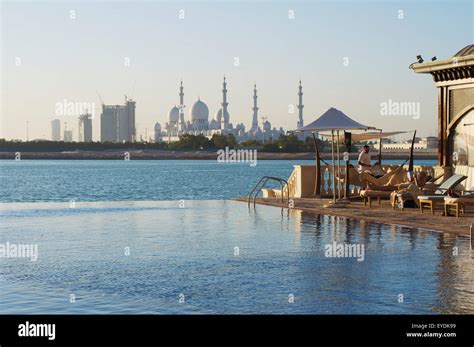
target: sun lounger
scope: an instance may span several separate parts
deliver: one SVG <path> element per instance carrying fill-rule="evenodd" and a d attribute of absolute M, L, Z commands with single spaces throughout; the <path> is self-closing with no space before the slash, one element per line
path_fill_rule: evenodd
<path fill-rule="evenodd" d="M 376 199 L 379 206 L 381 203 L 381 199 L 390 199 L 390 194 L 391 196 L 392 191 L 388 190 L 387 191 L 377 190 L 362 190 L 359 195 L 363 198 L 364 204 L 366 207 L 368 202 L 369 208 L 373 207 L 372 206 L 372 199 Z"/>
<path fill-rule="evenodd" d="M 406 170 L 402 166 L 398 166 L 398 167 L 389 172 L 382 176 L 377 178 L 371 175 L 370 173 L 366 172 L 361 173 L 361 178 L 363 181 L 376 186 L 396 185 L 405 181 L 407 176 L 406 175 Z"/>
<path fill-rule="evenodd" d="M 429 207 L 433 215 L 434 213 L 434 206 L 438 203 L 443 203 L 444 199 L 447 195 L 448 191 L 455 188 L 459 184 L 467 178 L 467 176 L 457 174 L 450 177 L 441 184 L 432 195 L 424 195 L 418 196 L 418 199 L 421 213 L 425 212 L 424 211 L 424 207 Z"/>
<path fill-rule="evenodd" d="M 392 203 L 392 207 L 394 210 L 397 206 L 401 211 L 404 211 L 406 205 L 409 205 L 409 207 L 416 207 L 415 201 L 413 201 L 413 194 L 408 191 L 397 191 L 393 201 Z"/>
<path fill-rule="evenodd" d="M 462 196 L 458 197 L 448 197 L 450 196 L 444 198 L 444 206 L 445 216 L 449 216 L 452 211 L 454 211 L 456 217 L 459 218 L 459 215 L 465 213 L 465 206 L 474 206 L 474 193 L 473 189 L 468 191 L 462 191 Z"/>
<path fill-rule="evenodd" d="M 470 205 L 468 204 L 474 205 L 474 199 L 465 197 L 466 198 L 449 197 L 445 197 L 444 202 L 444 206 L 445 216 L 449 216 L 451 212 L 455 211 L 454 212 L 457 219 L 458 218 L 460 214 L 464 214 L 465 205 Z"/>

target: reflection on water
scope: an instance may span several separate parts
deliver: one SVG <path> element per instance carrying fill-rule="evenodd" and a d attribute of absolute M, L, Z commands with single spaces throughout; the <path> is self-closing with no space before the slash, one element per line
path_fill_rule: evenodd
<path fill-rule="evenodd" d="M 227 201 L 186 201 L 181 208 L 178 201 L 77 203 L 71 210 L 68 203 L 22 203 L 0 204 L 0 242 L 36 243 L 40 249 L 37 263 L 22 259 L 0 259 L 0 313 L 313 313 L 317 314 L 350 313 L 474 313 L 472 259 L 467 238 L 396 226 L 264 206 L 249 209 L 246 204 Z M 349 257 L 326 257 L 325 248 L 335 242 L 339 244 L 364 245 L 364 261 Z M 75 295 L 76 303 L 69 303 L 71 293 Z M 179 303 L 179 295 L 184 294 L 185 302 Z M 289 300 L 290 294 L 295 298 L 294 303 Z M 124 255 L 127 247 L 131 255 Z"/>
<path fill-rule="evenodd" d="M 417 268 L 426 255 L 417 252 L 428 252 L 433 253 L 432 257 L 437 259 L 432 272 L 428 275 L 432 275 L 437 297 L 432 307 L 433 312 L 440 313 L 474 313 L 474 273 L 473 269 L 474 259 L 474 253 L 469 250 L 469 241 L 467 237 L 457 236 L 452 234 L 423 231 L 402 226 L 371 223 L 365 221 L 333 216 L 319 215 L 299 210 L 289 210 L 287 214 L 297 221 L 295 231 L 298 233 L 309 232 L 313 233 L 316 239 L 320 240 L 320 234 L 331 230 L 334 240 L 350 244 L 354 243 L 354 237 L 360 240 L 369 248 L 379 248 L 381 252 L 388 249 L 391 242 L 394 246 L 400 244 L 399 238 L 404 235 L 413 260 L 412 267 Z M 424 243 L 436 246 L 428 249 Z M 421 278 L 427 275 L 419 273 L 417 277 Z M 416 278 L 413 278 L 412 286 L 416 284 Z M 387 237 L 387 232 L 390 232 L 391 237 Z M 420 292 L 425 289 L 420 286 Z M 382 254 L 378 257 L 383 258 Z"/>

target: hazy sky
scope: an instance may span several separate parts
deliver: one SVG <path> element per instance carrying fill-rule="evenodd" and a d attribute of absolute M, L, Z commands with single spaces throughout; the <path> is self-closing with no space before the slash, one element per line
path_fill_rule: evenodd
<path fill-rule="evenodd" d="M 51 137 L 50 121 L 56 117 L 66 122 L 77 140 L 77 116 L 56 116 L 56 105 L 64 101 L 96 103 L 93 134 L 95 141 L 100 138 L 100 103 L 97 90 L 106 104 L 123 104 L 124 93 L 136 100 L 137 133 L 151 136 L 155 122 L 166 123 L 171 106 L 179 103 L 179 80 L 183 79 L 185 90 L 186 120 L 193 102 L 199 97 L 208 105 L 212 119 L 220 106 L 223 74 L 227 75 L 230 121 L 235 124 L 244 122 L 248 130 L 251 124 L 253 83 L 257 83 L 259 98 L 259 116 L 267 116 L 272 125 L 289 130 L 296 128 L 297 112 L 289 114 L 289 104 L 297 105 L 298 78 L 303 80 L 305 125 L 331 107 L 336 107 L 360 122 L 390 130 L 418 129 L 421 135 L 435 135 L 437 124 L 437 95 L 431 75 L 417 75 L 407 67 L 421 53 L 426 61 L 435 55 L 440 59 L 448 59 L 464 46 L 474 42 L 474 1 L 315 1 L 293 2 L 271 1 L 197 1 L 187 2 L 131 1 L 109 2 L 98 1 L 2 2 L 1 6 L 1 122 L 0 137 L 26 139 L 26 122 L 29 121 L 30 139 Z M 381 104 L 390 100 L 397 102 L 420 102 L 420 117 L 381 115 Z M 289 18 L 289 10 L 294 10 L 294 18 Z M 236 57 L 240 64 L 235 67 Z"/>

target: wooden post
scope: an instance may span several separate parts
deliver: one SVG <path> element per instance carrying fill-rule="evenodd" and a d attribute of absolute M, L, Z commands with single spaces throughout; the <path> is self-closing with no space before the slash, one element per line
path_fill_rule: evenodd
<path fill-rule="evenodd" d="M 378 162 L 381 167 L 382 165 L 382 137 L 380 137 L 379 140 L 379 147 Z M 382 134 L 382 130 L 380 130 L 381 135 Z"/>
<path fill-rule="evenodd" d="M 347 199 L 349 199 L 350 195 L 350 185 L 349 168 L 349 160 L 347 160 L 345 164 L 345 192 L 344 197 Z"/>
<path fill-rule="evenodd" d="M 313 138 L 316 156 L 315 158 L 316 162 L 315 184 L 314 195 L 318 197 L 322 196 L 321 195 L 321 162 L 319 146 L 316 138 L 314 132 L 312 134 Z"/>
<path fill-rule="evenodd" d="M 473 228 L 473 224 L 471 224 L 470 227 L 470 249 L 471 251 L 474 250 L 474 237 Z"/>
<path fill-rule="evenodd" d="M 337 130 L 337 158 L 338 166 L 337 168 L 338 182 L 337 186 L 338 190 L 338 198 L 340 201 L 341 197 L 341 183 L 340 176 L 341 178 L 340 169 L 340 160 L 339 141 L 339 130 Z"/>
<path fill-rule="evenodd" d="M 336 201 L 336 191 L 335 172 L 335 162 L 334 143 L 334 130 L 331 130 L 331 134 L 332 142 L 331 140 L 332 158 L 332 164 L 333 186 L 333 202 L 335 205 Z"/>
<path fill-rule="evenodd" d="M 416 131 L 415 129 L 414 133 L 411 146 L 410 153 L 409 166 L 408 170 L 409 172 L 413 172 L 414 168 L 414 144 L 416 135 Z"/>

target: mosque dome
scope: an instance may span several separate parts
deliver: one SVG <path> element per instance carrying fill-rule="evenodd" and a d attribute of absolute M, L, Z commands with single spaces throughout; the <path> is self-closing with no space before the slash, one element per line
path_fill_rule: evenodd
<path fill-rule="evenodd" d="M 222 123 L 222 117 L 223 113 L 222 108 L 217 112 L 216 117 L 217 122 Z M 228 111 L 226 111 L 224 117 L 224 122 L 229 122 L 229 115 Z"/>
<path fill-rule="evenodd" d="M 271 131 L 271 124 L 268 120 L 264 122 L 263 127 L 264 131 Z"/>
<path fill-rule="evenodd" d="M 220 125 L 220 123 L 214 119 L 212 119 L 209 124 L 210 129 L 219 129 Z"/>
<path fill-rule="evenodd" d="M 160 132 L 161 130 L 161 124 L 157 122 L 154 127 L 154 129 L 156 132 Z"/>
<path fill-rule="evenodd" d="M 463 48 L 458 52 L 453 56 L 455 57 L 462 57 L 470 55 L 474 55 L 474 44 L 469 44 L 471 45 L 468 45 Z"/>
<path fill-rule="evenodd" d="M 177 123 L 179 120 L 179 111 L 178 107 L 175 106 L 170 110 L 169 115 L 169 122 L 172 123 Z"/>
<path fill-rule="evenodd" d="M 206 104 L 200 100 L 197 100 L 192 107 L 191 112 L 191 120 L 192 122 L 196 121 L 203 122 L 208 122 L 209 114 L 209 110 Z"/>

